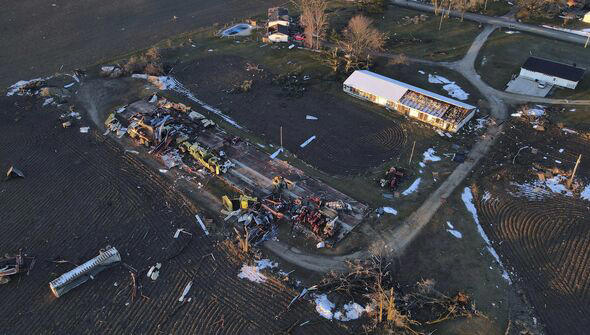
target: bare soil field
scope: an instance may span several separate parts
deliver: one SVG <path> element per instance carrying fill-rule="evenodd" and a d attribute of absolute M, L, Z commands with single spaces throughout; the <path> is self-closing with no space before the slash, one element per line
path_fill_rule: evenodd
<path fill-rule="evenodd" d="M 590 176 L 586 167 L 590 164 L 588 141 L 582 133 L 576 134 L 566 128 L 560 129 L 550 121 L 560 117 L 558 112 L 552 111 L 545 132 L 535 132 L 529 122 L 512 117 L 496 148 L 482 165 L 481 174 L 475 188 L 475 202 L 481 223 L 507 268 L 513 272 L 515 281 L 522 287 L 550 334 L 584 334 L 590 326 L 587 316 L 590 311 L 590 199 L 585 199 L 579 194 L 590 182 Z M 541 182 L 533 171 L 532 164 L 572 171 L 578 154 L 583 154 L 577 179 L 583 187 L 572 193 L 553 181 Z M 519 149 L 524 147 L 519 155 L 515 157 Z"/>
<path fill-rule="evenodd" d="M 185 66 L 177 77 L 189 87 L 195 87 L 199 95 L 234 118 L 239 124 L 272 143 L 280 143 L 280 127 L 283 126 L 283 143 L 286 148 L 300 158 L 330 174 L 350 174 L 376 166 L 396 156 L 407 141 L 407 135 L 402 125 L 383 118 L 361 106 L 343 93 L 338 96 L 315 88 L 322 84 L 312 78 L 306 82 L 303 78 L 304 74 L 294 74 L 295 78 L 278 78 L 267 71 L 256 73 L 246 70 L 247 60 L 238 56 L 212 56 L 194 62 Z M 282 80 L 298 80 L 293 85 L 301 85 L 303 98 L 289 96 L 291 91 Z M 227 93 L 247 79 L 253 79 L 252 91 L 241 93 Z M 299 146 L 312 136 L 316 136 L 315 140 L 303 148 Z M 307 120 L 305 115 L 315 116 L 319 120 Z"/>
<path fill-rule="evenodd" d="M 290 312 L 275 318 L 297 293 L 278 280 L 270 279 L 264 283 L 254 283 L 237 277 L 240 267 L 213 236 L 205 237 L 195 221 L 194 214 L 211 217 L 184 199 L 157 170 L 147 165 L 110 138 L 102 136 L 91 120 L 84 118 L 65 130 L 61 127 L 55 107 L 40 107 L 40 100 L 29 97 L 0 97 L 3 136 L 0 144 L 0 171 L 6 171 L 12 163 L 26 174 L 25 179 L 13 179 L 0 183 L 0 243 L 3 253 L 12 253 L 23 247 L 28 254 L 38 257 L 30 275 L 20 275 L 1 287 L 4 293 L 1 305 L 0 334 L 150 334 L 162 332 L 184 334 L 271 334 L 285 329 L 298 320 L 313 320 L 308 326 L 296 329 L 294 333 L 347 333 L 336 324 L 319 320 L 312 305 L 305 303 L 295 305 Z M 162 262 L 160 276 L 155 282 L 141 275 L 144 297 L 130 298 L 130 273 L 122 266 L 106 269 L 95 278 L 56 300 L 51 293 L 47 283 L 76 265 L 94 256 L 107 245 L 115 246 L 122 255 L 123 262 L 139 270 Z M 182 304 L 178 300 L 189 280 L 194 284 L 188 295 L 192 301 Z M 172 238 L 177 228 L 185 228 L 192 236 L 183 234 L 177 239 Z M 78 126 L 90 126 L 90 133 L 80 133 Z M 66 260 L 72 263 L 53 263 Z"/>
<path fill-rule="evenodd" d="M 157 0 L 105 1 L 93 0 L 81 2 L 57 0 L 49 2 L 40 0 L 31 1 L 5 1 L 0 12 L 0 44 L 3 50 L 0 56 L 0 89 L 10 85 L 16 81 L 48 75 L 60 71 L 67 71 L 148 46 L 177 34 L 223 22 L 240 19 L 265 11 L 267 7 L 282 3 L 275 0 L 223 1 L 211 0 L 162 2 Z"/>

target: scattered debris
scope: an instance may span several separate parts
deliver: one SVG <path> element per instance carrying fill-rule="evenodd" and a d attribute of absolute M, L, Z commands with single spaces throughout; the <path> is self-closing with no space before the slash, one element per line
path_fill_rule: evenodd
<path fill-rule="evenodd" d="M 209 234 L 209 233 L 205 225 L 198 214 L 195 215 L 195 216 L 201 228 L 207 237 Z"/>
<path fill-rule="evenodd" d="M 300 145 L 301 148 L 303 148 L 313 141 L 316 137 L 314 134 L 313 136 L 312 136 L 307 140 Z"/>
<path fill-rule="evenodd" d="M 283 148 L 280 148 L 274 152 L 270 157 L 271 159 L 275 159 L 283 150 Z"/>
<path fill-rule="evenodd" d="M 192 281 L 189 281 L 189 282 L 185 287 L 179 299 L 178 300 L 179 302 L 183 302 L 190 290 L 192 285 Z"/>
<path fill-rule="evenodd" d="M 0 284 L 4 284 L 10 281 L 10 276 L 16 275 L 22 273 L 28 273 L 33 267 L 35 263 L 35 257 L 27 257 L 20 249 L 19 253 L 11 257 L 7 255 L 4 258 L 0 259 Z"/>
<path fill-rule="evenodd" d="M 11 166 L 8 170 L 6 174 L 5 180 L 7 180 L 13 178 L 25 178 L 25 176 L 23 172 L 13 166 Z"/>
<path fill-rule="evenodd" d="M 92 279 L 100 272 L 112 265 L 121 261 L 120 253 L 113 247 L 107 247 L 105 250 L 101 250 L 98 256 L 90 260 L 68 272 L 62 275 L 56 279 L 50 282 L 49 286 L 55 296 L 60 297 L 69 291 L 91 279 Z"/>
<path fill-rule="evenodd" d="M 384 177 L 378 181 L 381 188 L 385 188 L 392 192 L 397 190 L 398 187 L 405 175 L 405 171 L 398 167 L 390 167 L 390 169 L 386 171 Z"/>
<path fill-rule="evenodd" d="M 88 133 L 89 131 L 89 127 L 80 127 L 80 133 Z"/>
<path fill-rule="evenodd" d="M 318 120 L 318 118 L 314 116 L 308 115 L 306 115 L 306 120 Z"/>
<path fill-rule="evenodd" d="M 157 263 L 153 266 L 151 266 L 147 273 L 147 277 L 154 281 L 159 277 L 159 271 L 162 265 L 161 263 Z"/>
<path fill-rule="evenodd" d="M 254 282 L 258 283 L 262 283 L 266 281 L 267 277 L 260 272 L 261 270 L 269 268 L 271 269 L 276 267 L 279 265 L 267 259 L 263 259 L 255 261 L 255 265 L 243 265 L 239 274 L 238 273 L 238 277 L 242 279 L 247 279 Z"/>

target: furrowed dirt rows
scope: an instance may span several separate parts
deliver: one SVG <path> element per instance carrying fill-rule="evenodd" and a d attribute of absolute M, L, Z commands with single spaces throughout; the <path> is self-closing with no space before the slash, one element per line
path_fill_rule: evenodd
<path fill-rule="evenodd" d="M 507 125 L 499 140 L 500 145 L 490 155 L 482 165 L 487 167 L 485 175 L 475 190 L 474 197 L 480 221 L 507 269 L 514 271 L 515 279 L 531 301 L 550 334 L 583 334 L 590 326 L 590 320 L 586 317 L 590 311 L 590 201 L 581 196 L 580 191 L 572 192 L 555 180 L 563 177 L 558 174 L 547 182 L 537 176 L 538 167 L 571 171 L 579 154 L 584 155 L 580 166 L 589 166 L 588 141 L 583 135 L 548 124 L 545 133 L 535 132 L 528 121 L 513 118 Z M 584 188 L 590 181 L 587 169 L 581 168 L 576 176 Z"/>
<path fill-rule="evenodd" d="M 502 195 L 501 189 L 496 192 L 490 192 L 489 200 L 479 197 L 477 204 L 481 220 L 494 241 L 504 241 L 496 247 L 508 259 L 507 264 L 515 269 L 518 276 L 522 278 L 522 286 L 525 290 L 552 334 L 583 334 L 589 325 L 587 316 L 590 311 L 590 218 L 587 202 L 575 201 L 565 196 L 559 196 L 541 201 L 525 201 Z"/>
<path fill-rule="evenodd" d="M 20 248 L 37 257 L 36 265 L 30 273 L 3 285 L 2 314 L 0 318 L 0 333 L 45 334 L 144 334 L 157 332 L 197 334 L 230 334 L 273 333 L 287 328 L 297 320 L 314 320 L 318 317 L 312 305 L 307 303 L 296 304 L 289 313 L 276 318 L 297 292 L 270 278 L 264 283 L 254 283 L 237 277 L 240 267 L 213 238 L 205 237 L 195 221 L 194 214 L 198 211 L 173 190 L 169 181 L 132 154 L 126 153 L 118 144 L 94 130 L 87 134 L 80 133 L 77 126 L 62 130 L 57 119 L 59 113 L 30 104 L 33 98 L 0 98 L 1 116 L 5 120 L 0 127 L 3 135 L 0 144 L 0 170 L 5 171 L 11 163 L 23 170 L 27 178 L 0 183 L 0 244 L 5 252 L 13 252 Z M 122 265 L 103 271 L 97 277 L 58 299 L 53 297 L 48 286 L 49 281 L 72 268 L 72 264 L 51 262 L 63 260 L 78 264 L 94 256 L 107 245 L 115 246 L 120 252 L 124 263 L 140 270 L 162 261 L 160 276 L 155 282 L 142 276 L 143 293 L 147 298 L 138 297 L 131 302 L 130 274 Z M 343 329 L 329 322 L 311 323 L 294 333 L 344 333 Z M 177 300 L 189 281 L 194 282 L 188 296 L 192 301 L 182 304 Z M 184 228 L 193 234 L 172 238 L 177 228 Z M 91 121 L 81 120 L 79 125 L 91 125 Z"/>

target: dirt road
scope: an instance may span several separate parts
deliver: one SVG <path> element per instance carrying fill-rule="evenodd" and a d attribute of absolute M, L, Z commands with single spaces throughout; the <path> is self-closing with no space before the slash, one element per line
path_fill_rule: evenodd
<path fill-rule="evenodd" d="M 34 0 L 24 1 L 10 0 L 3 2 L 0 14 L 0 44 L 2 48 L 0 55 L 0 88 L 4 88 L 20 80 L 44 76 L 60 71 L 67 71 L 126 53 L 139 48 L 145 48 L 157 42 L 180 33 L 215 24 L 228 22 L 264 12 L 268 6 L 279 4 L 278 0 L 251 0 L 247 1 L 231 0 L 185 0 L 167 1 L 149 0 L 103 1 L 98 0 L 76 1 L 56 0 L 50 1 Z"/>

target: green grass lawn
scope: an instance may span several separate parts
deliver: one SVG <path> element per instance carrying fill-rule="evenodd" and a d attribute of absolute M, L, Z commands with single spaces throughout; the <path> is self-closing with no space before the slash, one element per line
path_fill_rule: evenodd
<path fill-rule="evenodd" d="M 476 61 L 476 69 L 484 81 L 499 90 L 503 90 L 513 74 L 517 74 L 520 70 L 521 65 L 532 55 L 570 64 L 576 63 L 578 67 L 590 69 L 590 49 L 586 49 L 582 46 L 565 42 L 557 41 L 523 33 L 513 34 L 507 34 L 501 30 L 492 34 L 480 52 Z M 575 91 L 567 89 L 557 89 L 551 97 L 574 99 L 590 99 L 590 72 L 586 72 L 586 74 Z"/>

